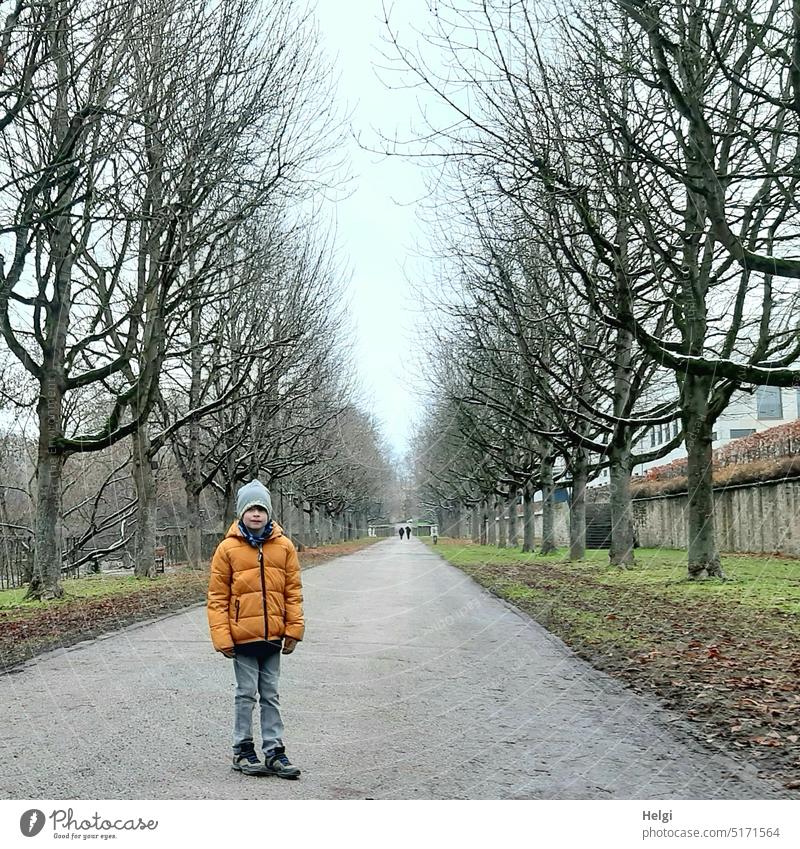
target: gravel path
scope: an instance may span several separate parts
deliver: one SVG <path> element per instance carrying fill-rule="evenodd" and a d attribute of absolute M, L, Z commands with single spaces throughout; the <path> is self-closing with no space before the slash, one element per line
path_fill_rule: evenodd
<path fill-rule="evenodd" d="M 2 717 L 0 797 L 17 799 L 500 798 L 772 798 L 780 795 L 779 785 L 760 780 L 753 769 L 705 749 L 685 735 L 676 719 L 580 660 L 554 636 L 492 596 L 419 542 L 394 539 L 304 572 L 307 637 L 292 656 L 283 659 L 281 692 L 288 754 L 305 772 L 300 782 L 242 776 L 229 768 L 233 685 L 231 663 L 212 651 L 202 606 L 65 650 L 46 654 L 0 679 L 0 713 Z"/>

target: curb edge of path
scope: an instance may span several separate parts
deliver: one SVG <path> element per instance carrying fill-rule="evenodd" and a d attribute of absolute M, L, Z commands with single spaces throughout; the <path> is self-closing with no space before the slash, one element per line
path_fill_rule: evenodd
<path fill-rule="evenodd" d="M 197 601 L 175 610 L 142 619 L 100 634 L 77 641 L 68 645 L 47 649 L 27 659 L 0 670 L 0 676 L 19 674 L 42 660 L 51 659 L 56 656 L 83 649 L 90 645 L 129 631 L 140 629 L 185 613 L 198 607 L 205 605 L 206 601 Z"/>

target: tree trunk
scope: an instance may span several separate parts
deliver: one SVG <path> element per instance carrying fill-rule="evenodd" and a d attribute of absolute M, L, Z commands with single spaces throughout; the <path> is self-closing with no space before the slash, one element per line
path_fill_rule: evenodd
<path fill-rule="evenodd" d="M 555 507 L 554 496 L 554 468 L 555 458 L 549 454 L 542 459 L 541 468 L 542 508 L 542 531 L 541 554 L 546 555 L 556 551 L 554 512 Z"/>
<path fill-rule="evenodd" d="M 584 449 L 579 448 L 576 452 L 572 465 L 573 480 L 572 495 L 570 502 L 570 549 L 569 554 L 570 560 L 580 560 L 584 558 L 586 553 L 586 492 L 588 477 L 588 456 Z"/>
<path fill-rule="evenodd" d="M 186 534 L 186 548 L 188 568 L 193 569 L 199 569 L 203 568 L 202 549 L 202 526 L 200 494 L 195 487 L 187 483 L 185 489 L 187 517 Z"/>
<path fill-rule="evenodd" d="M 309 523 L 309 544 L 311 547 L 318 545 L 317 516 L 316 506 L 310 502 Z"/>
<path fill-rule="evenodd" d="M 534 490 L 532 481 L 527 481 L 523 488 L 523 539 L 522 552 L 532 552 L 535 548 L 535 520 L 533 506 Z"/>
<path fill-rule="evenodd" d="M 134 538 L 134 575 L 138 578 L 155 578 L 155 559 L 157 512 L 156 488 L 151 461 L 151 446 L 146 424 L 133 437 L 133 448 L 132 471 L 137 497 L 137 520 Z"/>
<path fill-rule="evenodd" d="M 709 421 L 708 406 L 709 378 L 685 376 L 684 398 L 688 400 L 684 408 L 684 426 L 686 435 L 688 490 L 688 577 L 693 580 L 711 577 L 725 578 L 716 544 L 714 519 L 713 464 L 711 441 L 711 430 L 713 423 Z"/>
<path fill-rule="evenodd" d="M 200 440 L 200 420 L 194 417 L 188 425 L 188 443 L 187 474 L 185 482 L 187 517 L 187 551 L 188 565 L 190 569 L 199 569 L 203 567 L 202 554 L 202 520 L 200 510 L 200 500 L 202 481 L 202 462 Z M 191 380 L 189 396 L 189 405 L 192 410 L 197 409 L 201 403 L 202 375 L 202 336 L 200 316 L 202 304 L 198 294 L 194 291 L 191 309 Z M 194 280 L 195 258 L 193 251 L 189 258 L 190 276 Z"/>
<path fill-rule="evenodd" d="M 292 505 L 290 517 L 292 533 L 304 546 L 306 544 L 304 502 L 301 496 L 298 495 Z"/>
<path fill-rule="evenodd" d="M 61 488 L 64 461 L 62 455 L 44 453 L 40 450 L 37 464 L 35 524 L 35 544 L 33 564 L 33 575 L 26 598 L 47 599 L 63 597 L 63 588 L 61 584 L 62 548 L 62 511 Z"/>
<path fill-rule="evenodd" d="M 509 493 L 509 497 L 507 501 L 508 517 L 508 533 L 507 546 L 510 548 L 516 548 L 518 544 L 518 515 L 517 492 L 516 488 L 512 488 Z"/>
<path fill-rule="evenodd" d="M 369 514 L 367 510 L 360 511 L 360 531 L 358 535 L 359 538 L 364 538 L 368 537 L 369 533 Z"/>
<path fill-rule="evenodd" d="M 613 431 L 609 448 L 609 468 L 610 502 L 612 526 L 609 556 L 610 563 L 621 568 L 630 568 L 634 566 L 634 542 L 632 509 L 630 493 L 631 459 L 631 430 L 629 426 L 618 423 Z M 632 385 L 632 364 L 633 338 L 631 330 L 621 327 L 616 331 L 615 346 L 614 387 L 613 410 L 616 416 L 625 417 L 629 416 Z M 631 290 L 625 273 L 630 222 L 626 214 L 627 195 L 621 198 L 621 205 L 617 215 L 617 241 L 622 259 L 616 270 L 615 291 L 616 310 L 618 314 L 627 315 L 631 313 Z M 622 179 L 626 186 L 629 177 L 628 170 L 622 170 Z"/>
<path fill-rule="evenodd" d="M 480 543 L 480 518 L 481 512 L 479 503 L 474 503 L 470 510 L 470 537 L 472 542 L 477 544 Z"/>
<path fill-rule="evenodd" d="M 236 498 L 234 486 L 232 482 L 226 483 L 223 495 L 222 535 L 224 536 L 227 532 L 232 523 L 236 520 Z"/>
<path fill-rule="evenodd" d="M 497 542 L 497 517 L 498 501 L 497 496 L 493 495 L 487 502 L 488 515 L 487 538 L 487 545 L 495 546 Z"/>
<path fill-rule="evenodd" d="M 295 536 L 294 507 L 293 499 L 284 495 L 282 498 L 282 505 L 281 516 L 277 519 L 287 536 L 294 541 Z"/>
<path fill-rule="evenodd" d="M 62 454 L 51 451 L 52 440 L 61 435 L 63 394 L 58 376 L 54 374 L 45 377 L 42 381 L 37 409 L 39 430 L 36 477 L 36 496 L 34 530 L 35 534 L 33 566 L 33 573 L 26 598 L 41 599 L 59 598 L 63 596 L 63 588 L 61 583 L 62 551 L 62 478 L 65 459 Z"/>
<path fill-rule="evenodd" d="M 451 531 L 450 536 L 457 539 L 461 539 L 461 512 L 462 508 L 460 503 L 454 506 L 451 510 Z"/>
<path fill-rule="evenodd" d="M 503 549 L 507 547 L 508 533 L 507 517 L 506 516 L 507 500 L 502 498 L 498 497 L 497 501 L 498 507 L 497 547 Z"/>
<path fill-rule="evenodd" d="M 62 480 L 65 458 L 54 442 L 63 435 L 63 406 L 66 389 L 65 356 L 72 306 L 72 271 L 75 259 L 73 241 L 73 200 L 76 190 L 75 179 L 70 174 L 75 165 L 65 155 L 50 178 L 52 187 L 58 186 L 58 205 L 60 212 L 53 217 L 42 234 L 38 249 L 46 248 L 49 262 L 35 266 L 40 292 L 35 309 L 37 317 L 42 308 L 45 314 L 44 337 L 38 320 L 34 339 L 41 344 L 42 364 L 38 371 L 39 397 L 37 405 L 38 435 L 35 518 L 34 522 L 35 546 L 32 580 L 25 598 L 45 599 L 60 598 L 64 593 L 61 581 L 62 557 Z M 68 29 L 60 19 L 47 35 L 59 81 L 54 89 L 50 125 L 54 150 L 58 149 L 68 136 L 70 125 L 67 104 L 70 89 Z M 7 315 L 8 299 L 4 278 L 3 295 L 4 309 Z M 76 139 L 77 149 L 81 150 L 80 142 Z"/>
<path fill-rule="evenodd" d="M 610 502 L 612 527 L 609 557 L 610 563 L 621 568 L 630 568 L 635 565 L 634 550 L 633 518 L 630 489 L 631 465 L 630 435 L 626 434 L 611 446 L 609 454 L 610 488 Z"/>

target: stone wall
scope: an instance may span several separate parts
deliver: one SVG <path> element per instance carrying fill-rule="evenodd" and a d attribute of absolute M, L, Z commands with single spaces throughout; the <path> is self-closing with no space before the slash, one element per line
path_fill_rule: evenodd
<path fill-rule="evenodd" d="M 557 546 L 562 547 L 569 545 L 569 534 L 570 516 L 569 505 L 565 502 L 558 502 L 554 504 L 554 516 L 553 520 L 555 541 Z M 543 529 L 542 502 L 535 502 L 533 506 L 534 510 L 534 534 L 537 544 L 541 542 Z"/>
<path fill-rule="evenodd" d="M 724 488 L 715 492 L 715 523 L 719 550 L 725 552 L 762 552 L 800 556 L 800 479 L 773 483 Z M 688 546 L 686 521 L 687 495 L 680 495 L 634 500 L 634 514 L 639 542 L 643 547 L 684 548 Z"/>

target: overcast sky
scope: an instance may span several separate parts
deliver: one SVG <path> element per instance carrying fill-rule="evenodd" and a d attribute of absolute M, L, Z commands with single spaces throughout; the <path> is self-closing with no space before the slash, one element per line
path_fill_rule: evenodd
<path fill-rule="evenodd" d="M 395 157 L 389 158 L 363 151 L 354 139 L 348 147 L 354 181 L 352 195 L 336 205 L 337 241 L 343 260 L 352 271 L 351 291 L 354 317 L 357 328 L 356 353 L 359 374 L 376 413 L 394 449 L 402 452 L 407 446 L 409 426 L 417 403 L 413 389 L 417 307 L 408 279 L 419 281 L 421 264 L 415 251 L 421 232 L 416 217 L 415 202 L 425 193 L 420 165 Z M 418 117 L 414 94 L 387 90 L 376 74 L 374 65 L 381 64 L 382 0 L 317 0 L 317 14 L 324 46 L 339 76 L 340 101 L 350 109 L 353 131 L 369 148 L 379 146 L 378 129 L 391 136 L 396 127 L 403 136 Z M 412 12 L 426 9 L 421 0 L 400 0 L 391 15 L 402 24 Z"/>

